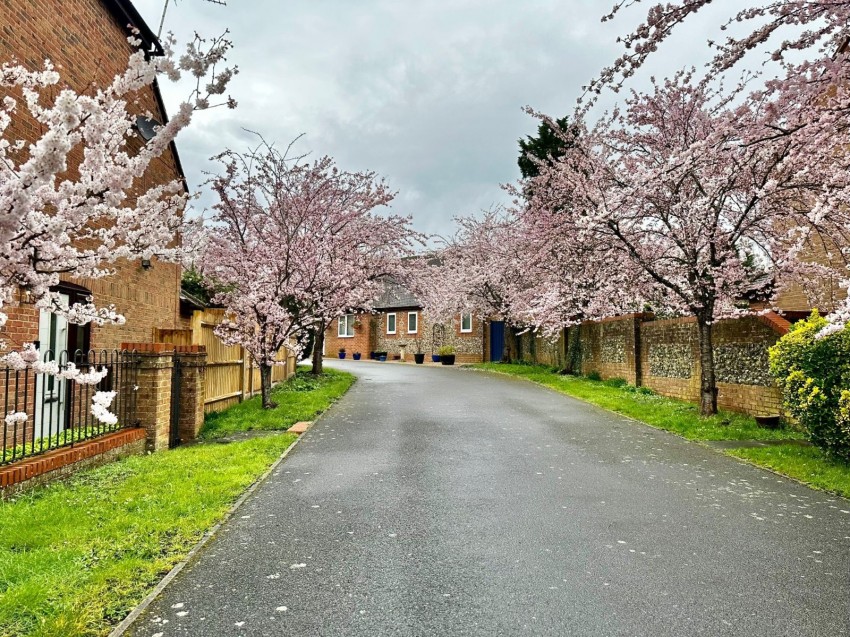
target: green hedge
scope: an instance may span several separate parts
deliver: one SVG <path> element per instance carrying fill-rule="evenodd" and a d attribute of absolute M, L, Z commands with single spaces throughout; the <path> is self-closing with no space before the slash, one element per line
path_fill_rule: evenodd
<path fill-rule="evenodd" d="M 809 318 L 793 325 L 790 330 L 770 351 L 770 362 L 771 372 L 783 392 L 783 402 L 788 415 L 804 427 L 811 441 L 832 456 L 850 462 L 850 324 L 840 331 L 827 335 L 821 333 L 828 322 L 815 311 Z"/>

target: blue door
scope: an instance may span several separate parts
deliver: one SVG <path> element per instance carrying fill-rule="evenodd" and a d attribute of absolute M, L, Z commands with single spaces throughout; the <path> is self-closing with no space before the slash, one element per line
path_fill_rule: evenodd
<path fill-rule="evenodd" d="M 505 325 L 504 321 L 490 321 L 490 360 L 493 362 L 501 361 L 504 353 L 505 339 Z"/>

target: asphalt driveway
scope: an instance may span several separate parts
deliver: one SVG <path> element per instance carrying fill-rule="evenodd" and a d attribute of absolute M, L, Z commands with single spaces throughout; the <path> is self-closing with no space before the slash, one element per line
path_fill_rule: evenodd
<path fill-rule="evenodd" d="M 628 635 L 669 636 L 711 635 L 850 635 L 850 501 L 816 492 L 708 449 L 519 380 L 460 369 L 342 361 L 333 363 L 360 376 L 353 389 L 310 430 L 300 444 L 133 626 L 133 636 L 291 635 L 295 636 Z"/>

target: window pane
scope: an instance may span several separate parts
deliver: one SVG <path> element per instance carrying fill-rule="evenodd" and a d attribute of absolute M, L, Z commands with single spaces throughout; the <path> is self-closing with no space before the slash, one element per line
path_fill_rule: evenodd
<path fill-rule="evenodd" d="M 346 336 L 354 337 L 354 330 L 355 314 L 346 315 Z"/>
<path fill-rule="evenodd" d="M 408 333 L 415 333 L 417 330 L 417 312 L 409 312 L 408 315 Z"/>
<path fill-rule="evenodd" d="M 387 329 L 388 333 L 396 333 L 396 315 L 393 313 L 387 315 Z"/>
<path fill-rule="evenodd" d="M 338 336 L 344 336 L 346 332 L 345 322 L 346 318 L 347 317 L 339 317 L 338 322 Z"/>
<path fill-rule="evenodd" d="M 461 331 L 468 332 L 472 330 L 472 318 L 471 314 L 462 314 L 461 319 Z"/>

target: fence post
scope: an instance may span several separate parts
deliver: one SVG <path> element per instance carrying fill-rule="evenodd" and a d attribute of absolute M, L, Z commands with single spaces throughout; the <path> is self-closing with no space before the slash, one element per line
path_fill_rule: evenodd
<path fill-rule="evenodd" d="M 147 447 L 151 452 L 169 448 L 170 421 L 171 417 L 171 389 L 174 345 L 165 343 L 122 343 L 121 349 L 135 350 L 140 360 L 137 378 L 138 391 L 136 396 L 137 406 L 137 417 L 147 433 Z"/>
<path fill-rule="evenodd" d="M 177 346 L 176 355 L 180 362 L 182 372 L 180 378 L 179 397 L 180 405 L 178 425 L 179 436 L 181 441 L 193 440 L 197 438 L 204 421 L 205 382 L 207 357 L 206 349 L 203 345 Z"/>
<path fill-rule="evenodd" d="M 246 397 L 247 374 L 252 374 L 251 366 L 247 364 L 248 357 L 245 348 L 240 346 L 240 356 L 242 360 L 242 364 L 240 372 L 240 402 L 244 401 Z"/>

